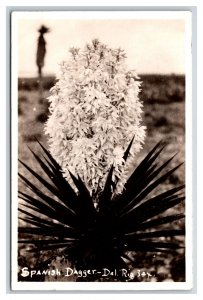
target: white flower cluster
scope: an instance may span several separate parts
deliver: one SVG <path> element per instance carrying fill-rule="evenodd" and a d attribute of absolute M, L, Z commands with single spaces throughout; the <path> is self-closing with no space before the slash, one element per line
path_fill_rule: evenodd
<path fill-rule="evenodd" d="M 70 180 L 69 169 L 75 176 L 79 175 L 92 193 L 103 188 L 105 183 L 107 174 L 113 163 L 115 170 L 114 175 L 119 179 L 118 192 L 121 191 L 126 180 L 126 170 L 123 170 L 123 154 L 133 136 L 135 136 L 133 145 L 131 149 L 131 156 L 135 155 L 141 148 L 144 141 L 145 133 L 145 127 L 141 125 L 142 104 L 140 102 L 138 96 L 140 89 L 140 83 L 136 74 L 134 71 L 128 71 L 125 65 L 125 53 L 120 49 L 111 49 L 101 43 L 97 40 L 93 40 L 91 45 L 87 45 L 83 51 L 73 48 L 70 50 L 71 56 L 69 60 L 61 64 L 61 73 L 55 86 L 51 89 L 50 104 L 50 114 L 44 130 L 49 137 L 50 149 L 51 153 L 61 166 L 65 177 Z"/>

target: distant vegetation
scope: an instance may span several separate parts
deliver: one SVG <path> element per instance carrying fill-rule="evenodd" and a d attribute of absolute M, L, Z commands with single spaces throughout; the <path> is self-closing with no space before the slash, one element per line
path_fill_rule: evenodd
<path fill-rule="evenodd" d="M 18 90 L 33 91 L 37 90 L 39 86 L 39 81 L 38 77 L 32 77 L 28 78 L 20 77 L 22 78 L 18 78 Z M 43 77 L 43 86 L 45 90 L 49 90 L 54 84 L 55 80 L 56 81 L 54 76 L 45 76 L 47 77 Z"/>
<path fill-rule="evenodd" d="M 161 103 L 170 101 L 171 102 L 175 102 L 184 101 L 185 97 L 185 76 L 183 75 L 177 75 L 173 74 L 175 75 L 142 75 L 140 76 L 142 81 L 142 88 L 141 99 L 145 101 Z"/>
<path fill-rule="evenodd" d="M 159 75 L 151 74 L 149 75 L 140 75 L 140 80 L 142 81 L 142 85 L 141 100 L 152 102 L 162 103 L 165 102 L 170 101 L 174 102 L 183 101 L 185 97 L 185 75 L 174 75 L 176 74 L 168 75 Z M 18 78 L 18 89 L 20 90 L 33 91 L 38 89 L 39 83 L 37 76 L 32 78 Z M 56 80 L 54 76 L 48 76 L 43 78 L 43 86 L 45 90 L 49 90 L 54 84 Z"/>

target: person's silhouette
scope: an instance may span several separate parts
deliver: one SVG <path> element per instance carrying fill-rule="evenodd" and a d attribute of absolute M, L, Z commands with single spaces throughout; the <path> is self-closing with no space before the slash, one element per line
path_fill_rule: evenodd
<path fill-rule="evenodd" d="M 36 63 L 38 68 L 38 74 L 41 79 L 42 73 L 42 68 L 44 65 L 44 59 L 46 52 L 46 42 L 44 38 L 44 34 L 49 32 L 50 31 L 49 28 L 48 28 L 43 25 L 42 25 L 40 29 L 38 30 L 40 33 L 38 40 L 37 55 L 36 59 Z"/>

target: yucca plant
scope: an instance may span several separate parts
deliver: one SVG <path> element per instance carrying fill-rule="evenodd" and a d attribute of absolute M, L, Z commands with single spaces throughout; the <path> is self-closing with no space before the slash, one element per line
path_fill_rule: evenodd
<path fill-rule="evenodd" d="M 17 228 L 21 237 L 23 233 L 27 238 L 19 239 L 20 243 L 34 245 L 29 251 L 40 251 L 59 250 L 61 256 L 65 256 L 75 268 L 86 269 L 119 269 L 123 268 L 128 269 L 129 263 L 133 256 L 128 254 L 139 252 L 145 253 L 152 252 L 174 252 L 182 246 L 178 242 L 169 241 L 171 237 L 185 235 L 184 229 L 171 229 L 171 223 L 183 218 L 184 214 L 177 214 L 163 215 L 164 212 L 181 203 L 184 199 L 183 191 L 184 184 L 160 193 L 155 194 L 156 189 L 174 172 L 179 168 L 180 164 L 167 171 L 163 172 L 174 157 L 159 166 L 157 160 L 165 146 L 163 142 L 159 142 L 146 156 L 136 168 L 127 181 L 121 194 L 115 194 L 117 182 L 112 181 L 114 169 L 113 164 L 107 175 L 105 185 L 96 204 L 79 175 L 75 176 L 70 172 L 71 177 L 75 185 L 75 190 L 64 177 L 60 166 L 46 148 L 38 141 L 43 154 L 41 158 L 31 150 L 36 160 L 49 180 L 40 175 L 25 163 L 21 161 L 24 166 L 50 194 L 44 192 L 20 173 L 19 176 L 32 193 L 19 192 L 19 196 L 23 201 L 19 210 L 21 214 L 20 219 L 26 222 L 27 226 Z M 126 162 L 133 140 L 132 140 L 125 152 L 123 158 Z M 96 276 L 92 280 L 97 280 Z"/>

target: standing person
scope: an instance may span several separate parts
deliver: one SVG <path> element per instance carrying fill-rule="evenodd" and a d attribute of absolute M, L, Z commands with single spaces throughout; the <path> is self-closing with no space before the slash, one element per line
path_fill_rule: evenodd
<path fill-rule="evenodd" d="M 48 28 L 43 25 L 42 25 L 40 29 L 38 30 L 40 33 L 38 40 L 37 55 L 36 59 L 36 63 L 38 68 L 38 74 L 40 79 L 42 75 L 42 68 L 44 65 L 44 59 L 46 52 L 46 42 L 44 38 L 44 34 L 49 32 L 49 28 Z"/>

